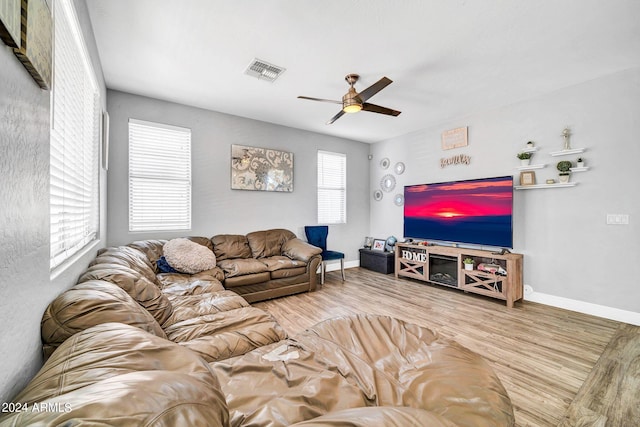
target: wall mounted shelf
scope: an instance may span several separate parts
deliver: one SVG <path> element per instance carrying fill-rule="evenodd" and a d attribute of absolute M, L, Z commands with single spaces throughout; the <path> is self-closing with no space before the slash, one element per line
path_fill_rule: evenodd
<path fill-rule="evenodd" d="M 521 186 L 515 186 L 514 188 L 517 190 L 543 189 L 558 188 L 563 188 L 576 186 L 579 183 L 575 182 L 571 182 L 567 183 L 563 183 L 545 184 L 541 184 Z"/>
<path fill-rule="evenodd" d="M 570 168 L 570 171 L 573 172 L 579 172 L 588 171 L 589 169 L 590 168 L 586 166 L 584 167 L 574 167 Z"/>
<path fill-rule="evenodd" d="M 585 148 L 578 148 L 576 149 L 562 150 L 548 153 L 552 156 L 557 157 L 555 156 L 560 156 L 576 154 L 583 153 L 585 150 Z"/>
<path fill-rule="evenodd" d="M 547 166 L 546 164 L 534 164 L 532 165 L 524 165 L 516 167 L 515 169 L 520 171 L 536 169 L 541 169 Z"/>
<path fill-rule="evenodd" d="M 547 184 L 547 183 L 528 185 L 519 185 L 513 186 L 515 190 L 549 189 L 554 188 L 567 188 L 576 186 L 578 182 L 556 182 L 552 184 Z M 548 153 L 551 157 L 578 155 L 586 151 L 586 148 L 575 148 L 573 149 L 565 149 Z M 522 165 L 515 167 L 516 170 L 521 171 L 521 175 L 528 173 L 525 171 L 531 171 L 545 168 L 548 165 L 545 163 L 536 164 Z M 581 172 L 588 171 L 589 167 L 585 166 L 579 167 L 570 167 L 570 172 Z M 538 151 L 538 147 L 526 147 L 518 152 L 522 153 L 533 153 Z M 531 176 L 536 172 L 530 172 Z M 539 180 L 544 182 L 547 180 Z M 573 162 L 568 162 L 573 164 Z M 535 177 L 533 181 L 535 182 Z"/>

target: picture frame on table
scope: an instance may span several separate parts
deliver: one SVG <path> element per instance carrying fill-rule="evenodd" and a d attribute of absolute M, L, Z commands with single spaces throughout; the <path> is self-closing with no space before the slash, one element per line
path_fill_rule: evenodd
<path fill-rule="evenodd" d="M 386 241 L 383 239 L 374 239 L 373 242 L 371 249 L 377 251 L 379 251 L 384 252 L 385 248 Z"/>
<path fill-rule="evenodd" d="M 522 171 L 520 174 L 520 185 L 523 186 L 535 185 L 536 183 L 535 171 Z"/>

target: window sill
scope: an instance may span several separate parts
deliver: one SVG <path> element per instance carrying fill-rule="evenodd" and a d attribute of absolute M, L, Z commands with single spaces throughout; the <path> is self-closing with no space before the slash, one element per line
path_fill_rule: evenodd
<path fill-rule="evenodd" d="M 82 249 L 70 257 L 59 265 L 53 268 L 50 272 L 50 280 L 54 280 L 61 276 L 64 272 L 76 263 L 88 253 L 96 250 L 96 248 L 100 245 L 101 239 L 96 239 L 89 243 Z"/>

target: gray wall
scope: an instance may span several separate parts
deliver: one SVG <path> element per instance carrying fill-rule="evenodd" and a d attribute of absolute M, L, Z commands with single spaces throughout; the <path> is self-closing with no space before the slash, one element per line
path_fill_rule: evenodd
<path fill-rule="evenodd" d="M 40 89 L 14 55 L 11 49 L 0 42 L 0 183 L 0 267 L 0 402 L 9 401 L 25 385 L 41 366 L 40 320 L 47 305 L 61 292 L 74 284 L 80 271 L 86 266 L 102 242 L 98 242 L 93 250 L 69 265 L 55 277 L 50 277 L 49 264 L 49 144 L 50 112 L 50 92 Z M 84 2 L 76 1 L 76 8 L 101 86 L 101 93 L 106 94 L 89 19 Z M 101 236 L 107 231 L 102 220 Z M 104 194 L 104 173 L 101 186 Z M 101 218 L 105 212 L 103 200 Z"/>
<path fill-rule="evenodd" d="M 640 168 L 636 164 L 640 154 L 640 69 L 633 69 L 566 88 L 550 94 L 495 110 L 482 112 L 371 146 L 373 158 L 370 181 L 371 191 L 378 186 L 384 172 L 378 165 L 381 158 L 389 157 L 392 165 L 399 161 L 406 163 L 406 172 L 399 176 L 397 189 L 379 202 L 371 201 L 371 235 L 384 237 L 391 234 L 401 237 L 403 232 L 403 210 L 393 204 L 390 196 L 403 190 L 404 185 L 506 175 L 519 176 L 517 153 L 531 139 L 540 149 L 531 163 L 546 163 L 547 167 L 536 172 L 538 182 L 543 183 L 546 178 L 557 178 L 556 163 L 563 157 L 550 157 L 549 152 L 562 149 L 562 129 L 568 125 L 573 133 L 571 140 L 572 148 L 587 148 L 583 156 L 591 170 L 572 174 L 571 180 L 579 183 L 576 187 L 514 191 L 514 251 L 525 254 L 524 281 L 537 292 L 640 313 L 640 290 L 634 265 L 640 254 L 640 194 L 635 186 L 640 180 Z M 440 145 L 441 131 L 469 125 L 469 147 L 443 151 Z M 459 154 L 471 155 L 471 164 L 440 167 L 439 159 Z M 606 213 L 630 214 L 629 226 L 605 225 Z M 577 155 L 566 158 L 575 162 Z"/>
<path fill-rule="evenodd" d="M 368 144 L 332 137 L 182 105 L 110 90 L 108 94 L 108 110 L 110 114 L 110 160 L 108 188 L 108 241 L 109 245 L 118 245 L 145 238 L 170 238 L 187 234 L 211 237 L 217 233 L 244 234 L 252 231 L 280 227 L 289 229 L 304 238 L 304 226 L 317 224 L 316 173 L 317 149 L 347 153 L 347 179 L 348 187 L 347 224 L 330 226 L 328 245 L 333 249 L 345 252 L 347 260 L 357 260 L 359 248 L 369 228 L 369 212 L 368 183 L 369 175 Z M 185 127 L 192 129 L 192 230 L 188 232 L 129 233 L 128 226 L 128 118 L 133 118 Z M 294 153 L 294 192 L 288 193 L 230 190 L 230 161 L 232 144 L 271 148 Z"/>
<path fill-rule="evenodd" d="M 0 44 L 0 261 L 0 401 L 9 401 L 41 366 L 40 319 L 49 301 L 72 285 L 106 238 L 111 245 L 149 237 L 171 237 L 182 234 L 130 234 L 127 230 L 127 121 L 129 117 L 190 127 L 193 131 L 193 234 L 241 233 L 273 227 L 288 227 L 302 237 L 302 226 L 316 223 L 315 164 L 317 149 L 348 153 L 348 223 L 331 227 L 329 245 L 347 253 L 347 260 L 355 261 L 364 235 L 402 237 L 402 209 L 394 206 L 390 196 L 406 184 L 509 174 L 517 174 L 515 154 L 527 140 L 535 140 L 542 150 L 538 155 L 550 166 L 537 172 L 539 180 L 555 175 L 553 167 L 557 159 L 549 157 L 547 152 L 561 148 L 560 130 L 568 124 L 574 133 L 572 146 L 588 148 L 584 156 L 592 170 L 571 177 L 580 185 L 567 189 L 516 191 L 515 196 L 515 250 L 525 254 L 525 282 L 539 292 L 640 312 L 640 297 L 632 263 L 640 253 L 638 218 L 640 203 L 634 185 L 640 177 L 640 169 L 631 162 L 640 156 L 640 120 L 640 69 L 629 70 L 500 109 L 477 114 L 377 144 L 373 146 L 117 92 L 109 92 L 108 106 L 111 116 L 111 154 L 108 201 L 101 198 L 101 241 L 53 277 L 49 270 L 49 137 L 50 93 L 40 90 L 7 46 Z M 229 187 L 229 163 L 231 143 L 290 150 L 295 154 L 295 191 L 291 194 L 233 191 Z M 377 165 L 382 157 L 405 162 L 408 171 L 398 177 L 398 188 L 379 202 L 371 202 L 371 193 L 384 173 Z M 440 150 L 440 131 L 466 125 L 470 127 L 470 147 L 444 152 Z M 103 94 L 106 90 L 84 1 L 74 1 Z M 460 153 L 472 155 L 472 165 L 439 169 L 438 158 Z M 629 213 L 629 226 L 605 226 L 605 213 Z M 101 174 L 101 192 L 106 194 L 106 173 Z M 371 167 L 366 155 L 370 150 L 374 157 Z"/>

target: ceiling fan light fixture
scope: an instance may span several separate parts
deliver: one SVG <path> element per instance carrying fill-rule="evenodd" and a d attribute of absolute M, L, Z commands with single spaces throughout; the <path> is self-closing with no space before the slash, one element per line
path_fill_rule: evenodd
<path fill-rule="evenodd" d="M 356 113 L 362 110 L 362 103 L 357 93 L 353 87 L 351 87 L 348 93 L 343 96 L 343 111 L 346 113 Z"/>
<path fill-rule="evenodd" d="M 346 105 L 343 107 L 343 111 L 346 113 L 356 113 L 362 110 L 362 106 L 361 105 L 356 103 L 357 104 Z"/>
<path fill-rule="evenodd" d="M 397 116 L 402 112 L 385 107 L 373 104 L 367 102 L 370 98 L 382 90 L 392 82 L 388 77 L 381 77 L 377 82 L 358 93 L 353 86 L 359 79 L 359 74 L 349 74 L 344 78 L 350 87 L 347 93 L 342 97 L 342 101 L 327 99 L 315 98 L 304 96 L 298 96 L 299 99 L 304 99 L 342 105 L 342 109 L 328 121 L 325 123 L 328 125 L 332 124 L 346 113 L 355 113 L 363 111 L 393 116 Z"/>

